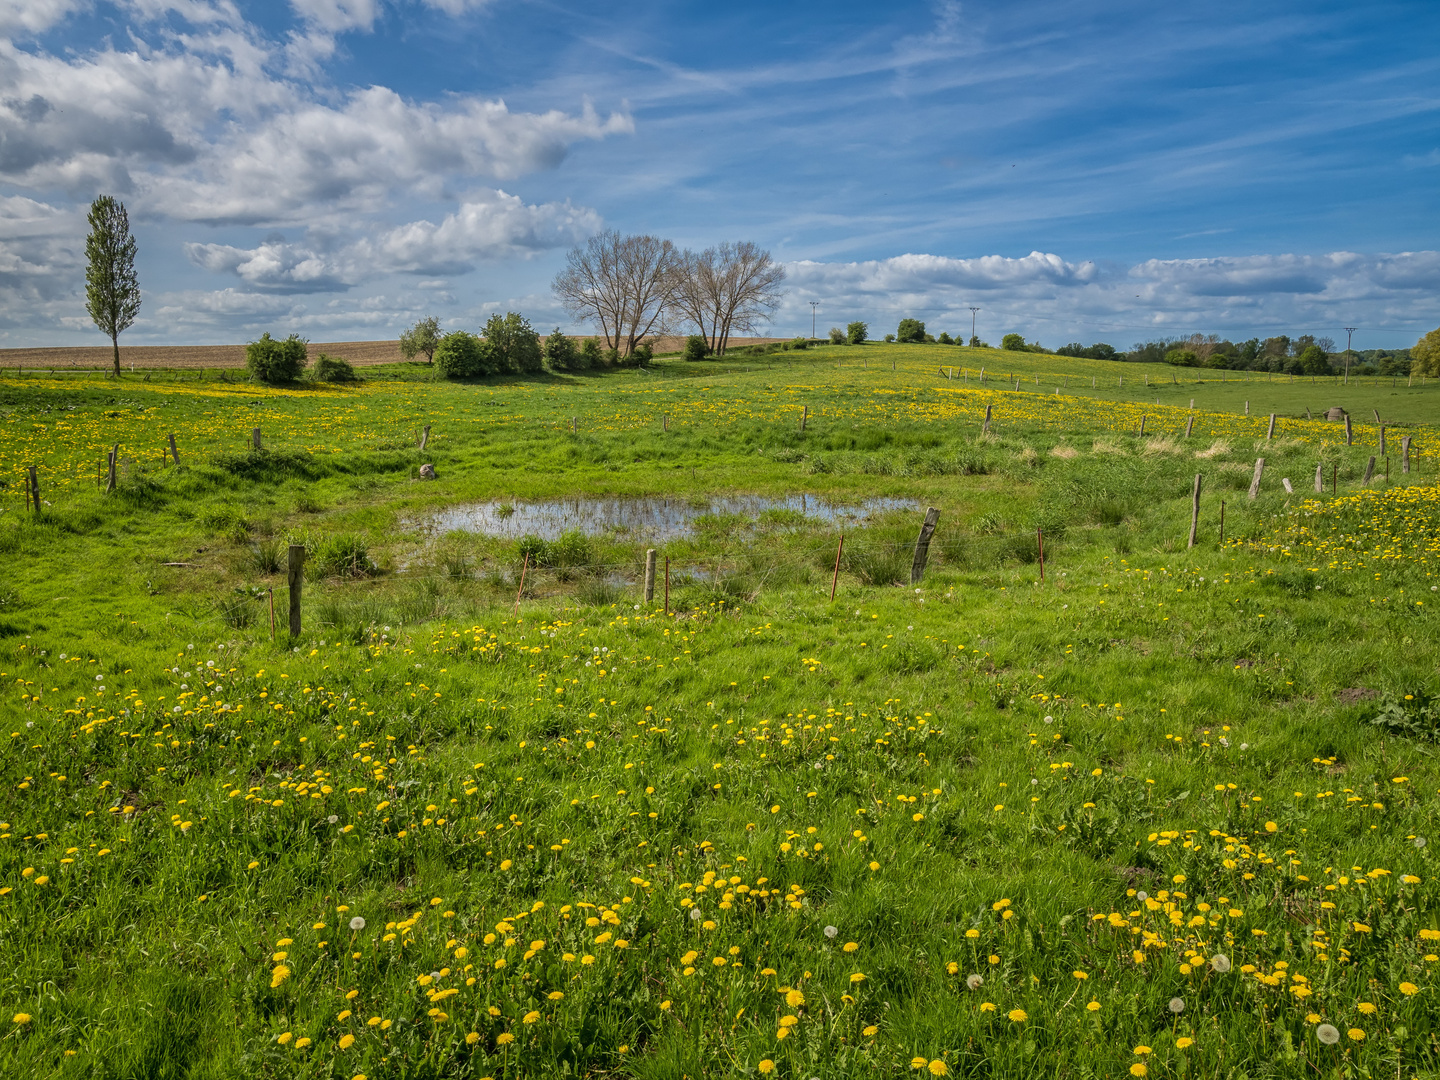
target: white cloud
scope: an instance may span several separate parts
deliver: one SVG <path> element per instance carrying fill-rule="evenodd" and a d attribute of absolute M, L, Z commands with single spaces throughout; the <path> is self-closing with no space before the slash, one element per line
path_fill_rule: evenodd
<path fill-rule="evenodd" d="M 789 266 L 792 289 L 778 323 L 788 328 L 809 324 L 809 299 L 821 300 L 821 316 L 831 321 L 872 318 L 882 328 L 908 315 L 929 322 L 931 331 L 969 329 L 971 303 L 980 307 L 981 336 L 995 339 L 1009 331 L 1045 337 L 1047 345 L 1108 335 L 1119 345 L 1144 334 L 1200 330 L 1249 336 L 1267 331 L 1330 329 L 1341 323 L 1398 328 L 1395 344 L 1407 344 L 1408 329 L 1436 322 L 1433 297 L 1440 289 L 1440 251 L 1383 254 L 1260 255 L 1205 259 L 1149 260 L 1130 267 L 1106 267 L 1096 262 L 1070 262 L 1054 254 L 1035 252 L 1021 259 L 996 256 L 967 259 L 908 254 L 889 259 L 850 263 L 798 262 Z"/>
<path fill-rule="evenodd" d="M 55 25 L 74 12 L 86 6 L 88 0 L 6 0 L 0 7 L 0 34 L 38 33 Z"/>
<path fill-rule="evenodd" d="M 355 29 L 370 30 L 379 15 L 380 7 L 378 0 L 290 0 L 290 5 L 297 15 L 310 24 L 332 33 Z"/>
<path fill-rule="evenodd" d="M 356 283 L 390 273 L 461 274 L 472 271 L 480 260 L 527 259 L 545 250 L 571 245 L 598 231 L 603 225 L 595 211 L 566 202 L 534 205 L 501 191 L 477 192 L 437 224 L 424 219 L 377 231 L 377 235 L 332 249 L 314 243 L 294 244 L 273 236 L 252 249 L 212 243 L 187 243 L 184 250 L 194 264 L 211 272 L 236 275 L 251 289 L 289 293 L 346 291 Z"/>

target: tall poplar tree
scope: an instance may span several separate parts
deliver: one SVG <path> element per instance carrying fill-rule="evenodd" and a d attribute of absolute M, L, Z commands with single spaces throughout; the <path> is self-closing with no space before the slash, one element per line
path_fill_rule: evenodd
<path fill-rule="evenodd" d="M 87 270 L 86 275 L 87 311 L 99 329 L 112 339 L 114 372 L 117 378 L 121 372 L 117 336 L 132 324 L 140 306 L 140 291 L 134 267 L 136 243 L 128 225 L 128 215 L 123 204 L 108 195 L 101 195 L 91 205 L 88 216 L 91 230 L 86 241 Z"/>

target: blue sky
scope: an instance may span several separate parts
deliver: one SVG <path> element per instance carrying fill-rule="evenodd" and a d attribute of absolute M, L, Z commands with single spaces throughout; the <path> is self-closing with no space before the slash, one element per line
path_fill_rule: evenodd
<path fill-rule="evenodd" d="M 8 0 L 0 11 L 0 346 L 99 343 L 83 309 L 84 206 L 99 191 L 122 197 L 136 225 L 145 305 L 126 341 L 176 344 L 232 341 L 295 330 L 317 341 L 390 337 L 423 313 L 472 329 L 493 310 L 520 309 L 542 328 L 567 323 L 548 286 L 567 249 L 602 227 L 667 236 L 685 247 L 754 239 L 789 266 L 789 291 L 774 332 L 809 331 L 810 300 L 820 300 L 820 328 L 861 318 L 881 333 L 907 314 L 958 333 L 977 304 L 982 338 L 1017 330 L 1048 345 L 1211 331 L 1238 338 L 1359 327 L 1357 346 L 1401 347 L 1440 323 L 1440 4 L 1056 2 L 689 4 L 637 0 L 620 6 L 511 0 Z"/>

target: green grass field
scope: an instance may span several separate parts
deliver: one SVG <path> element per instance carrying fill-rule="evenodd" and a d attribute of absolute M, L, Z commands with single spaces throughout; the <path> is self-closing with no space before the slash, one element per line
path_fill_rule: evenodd
<path fill-rule="evenodd" d="M 377 369 L 361 387 L 271 389 L 178 375 L 0 379 L 0 677 L 8 743 L 0 779 L 1 1076 L 115 1077 L 930 1076 L 1435 1076 L 1440 919 L 1430 836 L 1439 806 L 1436 604 L 1440 604 L 1440 452 L 1433 386 L 1212 380 L 1215 373 L 942 347 L 876 345 L 519 382 L 435 383 L 424 368 Z M 472 501 L 514 506 L 601 496 L 669 499 L 694 518 L 689 534 L 657 543 L 638 530 L 531 540 L 428 528 L 430 514 Z M 307 547 L 303 633 L 285 633 L 285 545 Z M 839 528 L 811 505 L 906 500 L 848 526 L 831 601 Z M 639 593 L 645 552 L 671 562 L 670 612 Z M 941 511 L 923 582 L 910 585 L 912 550 L 925 506 Z M 748 515 L 723 511 L 733 493 L 803 501 Z M 1339 425 L 1304 418 L 1339 403 L 1353 414 L 1353 446 Z M 28 514 L 19 478 L 37 465 L 43 510 Z M 1186 547 L 1195 474 L 1203 474 L 1198 546 Z M 102 455 L 119 443 L 118 489 L 100 490 Z M 1247 498 L 1257 456 L 1267 459 L 1258 499 Z M 174 432 L 182 463 L 161 459 Z"/>

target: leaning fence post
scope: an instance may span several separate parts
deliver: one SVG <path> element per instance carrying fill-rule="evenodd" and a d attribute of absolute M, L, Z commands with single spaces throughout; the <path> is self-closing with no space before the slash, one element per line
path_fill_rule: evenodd
<path fill-rule="evenodd" d="M 1144 438 L 1146 423 L 1149 415 L 1143 414 L 1140 422 L 1138 438 Z"/>
<path fill-rule="evenodd" d="M 1190 438 L 1192 431 L 1195 417 L 1192 413 L 1187 419 L 1185 434 L 1186 439 Z"/>
<path fill-rule="evenodd" d="M 1265 458 L 1257 458 L 1251 485 L 1249 489 L 1248 498 L 1253 501 L 1258 495 L 1265 463 Z"/>
<path fill-rule="evenodd" d="M 656 558 L 656 549 L 648 549 L 646 555 L 644 585 L 644 599 L 647 604 L 653 602 L 655 586 Z"/>
<path fill-rule="evenodd" d="M 1268 442 L 1274 439 L 1273 438 L 1276 422 L 1276 414 L 1271 413 L 1269 419 L 1269 425 L 1266 438 Z"/>
<path fill-rule="evenodd" d="M 169 444 L 171 456 L 176 466 L 180 465 L 175 437 L 172 432 L 169 436 Z"/>
<path fill-rule="evenodd" d="M 305 549 L 303 545 L 291 544 L 288 548 L 289 627 L 291 636 L 298 637 L 301 632 L 301 599 L 303 575 L 302 570 L 305 559 Z"/>
<path fill-rule="evenodd" d="M 431 425 L 426 424 L 424 427 L 418 449 L 423 452 L 426 448 L 428 442 L 428 438 L 431 430 Z"/>
<path fill-rule="evenodd" d="M 1192 501 L 1192 519 L 1187 547 L 1192 548 L 1197 544 L 1198 523 L 1202 484 L 1202 474 L 1196 474 L 1194 482 Z"/>
<path fill-rule="evenodd" d="M 832 602 L 834 599 L 838 582 L 838 576 L 843 548 L 844 537 L 841 533 L 837 547 L 837 552 L 832 581 L 832 588 L 830 596 Z"/>
<path fill-rule="evenodd" d="M 911 572 L 911 585 L 918 585 L 921 581 L 928 556 L 928 547 L 936 527 L 940 513 L 939 509 L 930 506 L 927 510 L 920 533 L 915 546 Z"/>
<path fill-rule="evenodd" d="M 514 605 L 514 614 L 518 616 L 518 607 L 523 591 L 526 575 L 528 571 L 529 554 L 527 551 L 522 566 L 522 572 L 519 583 L 516 599 Z"/>
<path fill-rule="evenodd" d="M 1362 482 L 1362 486 L 1367 485 L 1373 477 L 1376 461 L 1376 456 L 1372 455 L 1369 459 Z"/>

